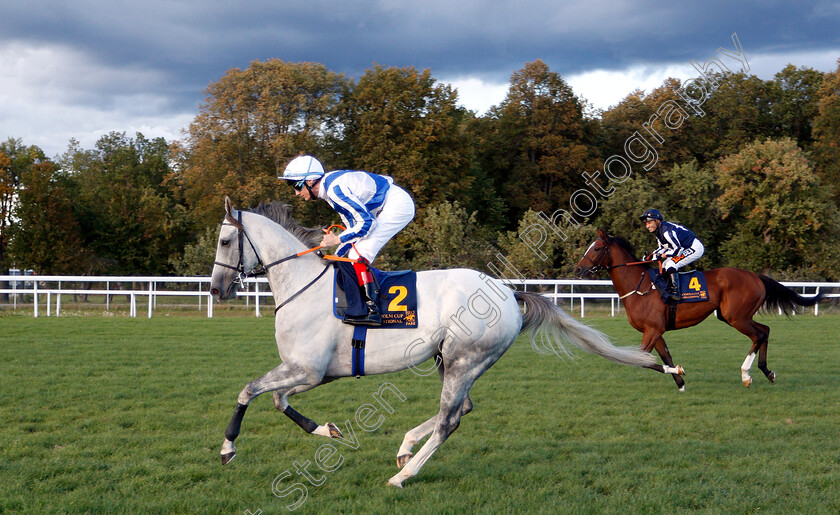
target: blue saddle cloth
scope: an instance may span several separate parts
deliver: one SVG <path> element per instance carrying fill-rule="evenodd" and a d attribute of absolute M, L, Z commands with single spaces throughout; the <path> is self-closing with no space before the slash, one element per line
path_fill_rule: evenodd
<path fill-rule="evenodd" d="M 416 328 L 418 323 L 417 306 L 416 273 L 410 270 L 386 272 L 370 267 L 380 290 L 378 301 L 383 325 L 372 329 L 387 328 Z M 333 305 L 335 317 L 343 319 L 345 315 L 356 316 L 361 316 L 367 313 L 366 307 L 362 301 L 357 282 L 356 275 L 351 263 L 336 262 Z"/>
<path fill-rule="evenodd" d="M 708 289 L 704 274 L 700 271 L 694 271 L 678 273 L 680 298 L 678 303 L 699 302 L 709 300 L 709 296 Z M 650 277 L 656 288 L 660 291 L 663 302 L 668 303 L 667 281 L 658 270 L 652 268 L 648 270 Z"/>

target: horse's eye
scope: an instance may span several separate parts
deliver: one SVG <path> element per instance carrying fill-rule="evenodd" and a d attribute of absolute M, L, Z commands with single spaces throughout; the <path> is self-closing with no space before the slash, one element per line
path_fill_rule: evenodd
<path fill-rule="evenodd" d="M 599 247 L 595 247 L 593 250 L 597 252 L 599 252 L 603 249 Z"/>
<path fill-rule="evenodd" d="M 230 240 L 221 240 L 220 244 L 221 244 L 222 247 L 228 247 L 230 244 Z"/>

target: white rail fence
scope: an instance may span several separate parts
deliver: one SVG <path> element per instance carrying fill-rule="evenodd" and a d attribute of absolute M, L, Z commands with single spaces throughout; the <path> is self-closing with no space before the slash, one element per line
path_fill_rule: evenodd
<path fill-rule="evenodd" d="M 70 276 L 36 276 L 0 275 L 0 286 L 9 285 L 0 289 L 0 295 L 8 293 L 9 301 L 0 307 L 15 309 L 32 306 L 35 317 L 39 317 L 43 306 L 46 316 L 61 316 L 62 299 L 71 296 L 103 296 L 106 311 L 117 306 L 112 297 L 127 297 L 130 317 L 138 317 L 138 306 L 145 305 L 148 318 L 152 317 L 160 297 L 178 297 L 190 300 L 190 305 L 206 312 L 211 319 L 214 312 L 214 299 L 209 293 L 210 277 Z M 538 291 L 558 304 L 566 299 L 570 310 L 579 310 L 580 316 L 585 318 L 587 301 L 609 301 L 611 317 L 620 312 L 621 304 L 609 280 L 581 280 L 571 279 L 541 280 L 507 280 L 511 285 L 526 291 Z M 265 278 L 250 278 L 237 293 L 237 297 L 244 300 L 245 306 L 249 308 L 253 305 L 255 316 L 261 317 L 261 310 L 269 309 L 273 311 L 273 298 Z M 804 295 L 814 295 L 822 291 L 827 298 L 840 298 L 840 282 L 783 282 L 784 285 Z M 819 315 L 819 304 L 814 307 L 814 315 Z M 27 295 L 32 298 L 24 303 Z"/>

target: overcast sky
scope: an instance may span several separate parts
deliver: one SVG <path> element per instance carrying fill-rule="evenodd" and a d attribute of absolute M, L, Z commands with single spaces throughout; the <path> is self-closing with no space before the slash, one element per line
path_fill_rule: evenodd
<path fill-rule="evenodd" d="M 435 78 L 458 88 L 461 104 L 480 113 L 504 100 L 511 73 L 539 58 L 568 81 L 576 93 L 601 108 L 612 106 L 637 87 L 649 91 L 669 76 L 686 79 L 698 76 L 689 62 L 708 60 L 721 47 L 732 49 L 731 34 L 737 33 L 753 74 L 768 80 L 788 63 L 828 71 L 836 70 L 840 51 L 840 4 L 837 0 L 740 2 L 708 0 L 702 2 L 609 0 L 576 1 L 368 0 L 333 2 L 318 0 L 250 0 L 246 1 L 160 0 L 125 2 L 118 0 L 0 0 L 0 140 L 20 137 L 25 145 L 38 145 L 51 157 L 64 152 L 71 137 L 89 149 L 101 135 L 114 131 L 176 140 L 196 115 L 207 85 L 219 79 L 229 68 L 246 68 L 252 61 L 272 58 L 323 63 L 331 70 L 357 78 L 374 64 L 431 70 Z"/>

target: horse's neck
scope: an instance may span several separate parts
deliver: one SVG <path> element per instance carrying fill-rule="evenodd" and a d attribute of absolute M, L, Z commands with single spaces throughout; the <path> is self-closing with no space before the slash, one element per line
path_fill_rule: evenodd
<path fill-rule="evenodd" d="M 638 288 L 643 285 L 646 278 L 642 277 L 646 274 L 646 268 L 641 266 L 622 266 L 609 271 L 610 277 L 618 294 L 624 295 Z M 636 261 L 622 249 L 613 248 L 613 252 L 617 251 L 620 257 L 613 262 L 611 266 L 619 265 Z"/>
<path fill-rule="evenodd" d="M 264 266 L 306 250 L 306 246 L 281 226 L 264 217 L 254 214 L 250 214 L 246 230 Z M 266 271 L 269 284 L 277 304 L 286 300 L 284 296 L 288 296 L 302 288 L 319 274 L 323 270 L 321 261 L 313 253 L 272 266 Z"/>

